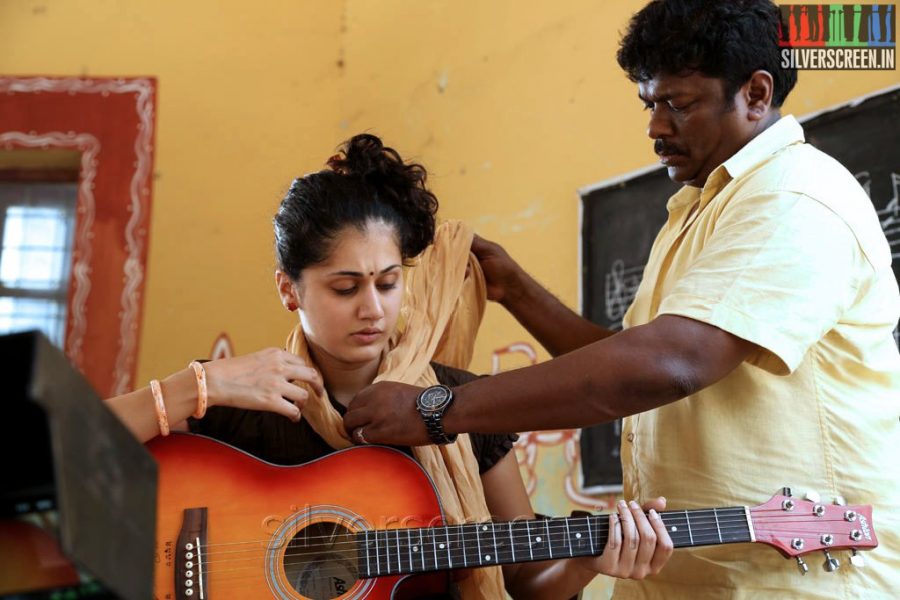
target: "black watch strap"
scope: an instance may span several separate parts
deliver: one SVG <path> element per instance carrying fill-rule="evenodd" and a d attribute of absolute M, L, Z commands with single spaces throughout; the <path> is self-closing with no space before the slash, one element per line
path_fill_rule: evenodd
<path fill-rule="evenodd" d="M 448 387 L 443 385 L 435 385 L 423 390 L 417 399 L 416 404 L 417 409 L 422 417 L 430 440 L 433 444 L 442 445 L 452 443 L 457 440 L 458 434 L 448 435 L 444 430 L 442 422 L 443 415 L 452 403 L 454 398 L 452 390 Z"/>
<path fill-rule="evenodd" d="M 447 434 L 443 428 L 442 422 L 443 410 L 439 413 L 422 414 L 429 438 L 433 444 L 439 445 L 443 445 L 455 442 L 459 434 Z"/>

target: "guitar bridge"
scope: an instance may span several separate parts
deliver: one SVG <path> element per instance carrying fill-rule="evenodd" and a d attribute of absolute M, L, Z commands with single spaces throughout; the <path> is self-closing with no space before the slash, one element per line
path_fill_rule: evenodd
<path fill-rule="evenodd" d="M 203 600 L 207 599 L 205 564 L 204 565 L 207 533 L 207 508 L 193 508 L 184 510 L 184 515 L 175 553 L 174 586 L 176 600 Z"/>

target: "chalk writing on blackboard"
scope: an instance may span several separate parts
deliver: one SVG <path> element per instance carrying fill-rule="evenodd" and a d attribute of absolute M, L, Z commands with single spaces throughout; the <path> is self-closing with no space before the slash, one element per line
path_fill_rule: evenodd
<path fill-rule="evenodd" d="M 622 329 L 622 320 L 628 308 L 634 299 L 644 271 L 644 266 L 626 267 L 623 260 L 617 260 L 612 263 L 610 271 L 605 275 L 605 313 L 607 318 L 611 323 L 610 328 L 615 330 Z"/>
<path fill-rule="evenodd" d="M 881 225 L 890 246 L 893 258 L 896 259 L 900 258 L 900 173 L 890 173 L 893 196 L 886 206 L 882 209 L 877 211 Z"/>

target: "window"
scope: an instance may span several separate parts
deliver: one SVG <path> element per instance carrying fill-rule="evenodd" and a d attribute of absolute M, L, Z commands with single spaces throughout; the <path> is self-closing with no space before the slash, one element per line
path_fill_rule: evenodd
<path fill-rule="evenodd" d="M 76 183 L 0 183 L 0 294 L 0 334 L 29 329 L 40 329 L 57 346 L 62 347 L 64 342 L 68 288 L 71 266 L 77 187 Z"/>

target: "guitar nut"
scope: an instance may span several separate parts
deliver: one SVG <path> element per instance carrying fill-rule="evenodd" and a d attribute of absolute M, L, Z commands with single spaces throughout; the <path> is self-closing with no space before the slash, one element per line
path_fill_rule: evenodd
<path fill-rule="evenodd" d="M 834 540 L 832 535 L 830 534 L 825 534 L 821 536 L 821 543 L 826 546 L 830 546 L 832 545 Z"/>
<path fill-rule="evenodd" d="M 791 511 L 793 510 L 795 505 L 794 501 L 790 499 L 787 499 L 782 502 L 782 509 L 786 511 Z"/>
<path fill-rule="evenodd" d="M 862 534 L 860 530 L 855 529 L 850 532 L 850 536 L 851 540 L 855 541 L 859 541 L 862 537 Z"/>
<path fill-rule="evenodd" d="M 844 519 L 849 522 L 851 522 L 855 521 L 857 517 L 857 513 L 855 511 L 851 510 L 847 510 L 844 514 Z"/>
<path fill-rule="evenodd" d="M 796 550 L 801 550 L 804 546 L 804 540 L 801 538 L 793 538 L 791 542 L 791 547 Z"/>
<path fill-rule="evenodd" d="M 813 507 L 813 512 L 815 516 L 820 517 L 824 516 L 825 512 L 825 508 L 822 504 L 818 504 Z"/>

